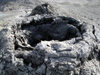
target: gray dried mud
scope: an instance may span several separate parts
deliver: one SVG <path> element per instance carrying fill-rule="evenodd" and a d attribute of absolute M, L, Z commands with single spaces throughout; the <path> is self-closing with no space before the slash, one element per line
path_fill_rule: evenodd
<path fill-rule="evenodd" d="M 48 4 L 42 4 L 33 9 L 31 13 L 27 16 L 25 16 L 25 18 L 21 23 L 17 23 L 13 25 L 9 26 L 9 28 L 6 28 L 0 31 L 0 75 L 99 75 L 100 73 L 100 64 L 99 66 L 100 58 L 100 44 L 99 46 L 100 41 L 99 34 L 100 30 L 100 26 L 96 25 L 92 25 L 84 22 L 83 23 L 71 17 L 61 16 L 58 15 L 52 12 L 52 11 L 49 7 L 51 6 Z"/>

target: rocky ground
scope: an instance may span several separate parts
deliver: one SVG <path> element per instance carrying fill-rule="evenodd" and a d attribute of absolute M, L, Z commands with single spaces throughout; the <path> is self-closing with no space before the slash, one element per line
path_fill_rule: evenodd
<path fill-rule="evenodd" d="M 77 1 L 71 0 L 58 0 L 60 1 L 52 0 L 54 1 L 48 0 L 39 1 L 31 0 L 27 0 L 27 2 L 24 0 L 21 3 L 20 0 L 13 0 L 10 2 L 5 1 L 3 2 L 2 0 L 0 5 L 2 6 L 0 18 L 0 75 L 99 75 L 100 73 L 100 43 L 100 28 L 99 23 L 100 25 L 99 18 L 99 8 L 100 8 L 98 0 L 92 1 L 94 0 L 83 0 L 85 1 L 79 0 L 75 0 Z M 8 4 L 8 8 L 6 4 L 6 2 Z M 11 3 L 14 4 L 10 6 Z"/>

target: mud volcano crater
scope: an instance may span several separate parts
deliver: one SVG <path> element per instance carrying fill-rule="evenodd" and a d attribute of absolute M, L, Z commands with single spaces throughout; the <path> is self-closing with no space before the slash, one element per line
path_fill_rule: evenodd
<path fill-rule="evenodd" d="M 80 22 L 74 19 L 75 18 L 60 16 L 55 17 L 53 16 L 49 16 L 47 15 L 41 18 L 42 19 L 35 20 L 33 19 L 30 23 L 26 24 L 22 24 L 21 27 L 22 32 L 24 30 L 29 32 L 28 37 L 27 35 L 28 43 L 32 46 L 34 46 L 38 43 L 42 41 L 58 40 L 59 41 L 69 40 L 73 38 L 80 37 L 81 37 L 82 32 L 81 31 L 81 26 Z"/>
<path fill-rule="evenodd" d="M 16 26 L 20 26 L 16 28 L 19 28 L 15 30 L 18 30 L 16 31 L 15 32 L 15 36 L 17 40 L 19 40 L 22 44 L 23 45 L 27 45 L 24 43 L 26 43 L 33 47 L 37 45 L 39 42 L 44 41 L 48 41 L 55 40 L 62 41 L 69 40 L 73 38 L 80 37 L 82 37 L 82 33 L 85 31 L 81 29 L 82 24 L 80 24 L 80 22 L 76 20 L 75 19 L 70 17 L 60 16 L 54 15 L 52 11 L 47 7 L 50 5 L 46 4 L 41 4 L 43 5 L 38 6 L 32 10 L 32 12 L 29 16 L 29 17 L 33 16 L 34 17 L 30 20 L 29 21 L 28 23 L 24 22 L 26 23 L 23 22 L 22 24 Z M 16 50 L 18 47 L 19 46 L 16 46 Z M 18 41 L 17 42 L 16 44 L 18 44 Z M 22 42 L 23 40 L 23 44 Z"/>

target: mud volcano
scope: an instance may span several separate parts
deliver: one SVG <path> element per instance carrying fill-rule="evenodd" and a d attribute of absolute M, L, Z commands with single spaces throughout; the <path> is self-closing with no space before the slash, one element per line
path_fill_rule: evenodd
<path fill-rule="evenodd" d="M 98 49 L 98 44 L 97 46 L 98 39 L 95 34 L 96 32 L 95 27 L 94 25 L 90 25 L 86 23 L 81 23 L 75 19 L 70 17 L 61 16 L 54 14 L 52 10 L 48 8 L 51 8 L 50 5 L 46 4 L 41 4 L 43 5 L 38 6 L 32 10 L 32 13 L 26 17 L 24 17 L 28 20 L 26 21 L 23 20 L 22 23 L 21 23 L 14 25 L 11 26 L 11 30 L 9 29 L 5 29 L 0 32 L 1 36 L 0 35 L 0 39 L 2 39 L 0 49 L 2 49 L 1 53 L 2 57 L 0 57 L 2 66 L 2 68 L 0 68 L 0 74 L 5 75 L 88 75 L 88 72 L 91 72 L 90 74 L 96 73 L 94 70 L 93 72 L 91 67 L 86 65 L 86 64 L 91 65 L 87 62 L 91 62 L 92 63 L 94 61 L 99 62 L 96 60 L 99 60 L 98 56 L 100 56 L 99 53 L 100 51 L 96 50 Z"/>

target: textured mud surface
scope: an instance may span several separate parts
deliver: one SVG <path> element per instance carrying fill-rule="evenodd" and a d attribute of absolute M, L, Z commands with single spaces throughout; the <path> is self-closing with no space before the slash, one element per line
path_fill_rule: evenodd
<path fill-rule="evenodd" d="M 11 28 L 2 29 L 4 30 L 0 31 L 0 45 L 1 43 L 0 48 L 0 75 L 98 75 L 100 74 L 99 63 L 100 58 L 98 57 L 100 56 L 99 45 L 100 40 L 99 35 L 100 29 L 99 31 L 99 26 L 95 25 L 91 25 L 87 23 L 82 23 L 74 19 L 74 18 L 62 16 L 58 16 L 58 15 L 53 13 L 51 9 L 49 9 L 49 5 L 48 4 L 44 4 L 39 6 L 38 6 L 34 9 L 33 9 L 32 13 L 23 20 L 22 23 L 16 24 L 9 27 Z"/>

